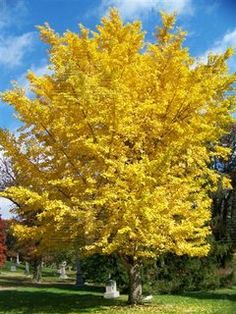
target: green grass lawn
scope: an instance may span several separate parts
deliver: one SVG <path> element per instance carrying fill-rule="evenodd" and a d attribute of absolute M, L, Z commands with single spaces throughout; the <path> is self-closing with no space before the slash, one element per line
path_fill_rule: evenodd
<path fill-rule="evenodd" d="M 34 313 L 42 314 L 47 313 L 59 314 L 84 313 L 116 314 L 123 313 L 131 314 L 176 313 L 214 313 L 225 314 L 229 313 L 236 314 L 236 287 L 229 289 L 220 289 L 215 291 L 187 293 L 180 295 L 155 295 L 151 303 L 143 306 L 131 307 L 126 306 L 127 296 L 123 295 L 119 298 L 115 300 L 105 300 L 103 297 L 103 288 L 100 288 L 88 286 L 82 289 L 76 288 L 70 279 L 64 282 L 59 281 L 56 277 L 46 277 L 42 284 L 33 284 L 29 278 L 25 278 L 23 271 L 20 267 L 17 273 L 6 272 L 6 268 L 0 275 L 0 313 L 8 314 L 23 313 L 33 314 Z"/>

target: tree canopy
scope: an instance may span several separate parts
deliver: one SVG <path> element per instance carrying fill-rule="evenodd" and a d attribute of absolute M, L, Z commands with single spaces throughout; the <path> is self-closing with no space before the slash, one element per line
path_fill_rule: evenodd
<path fill-rule="evenodd" d="M 230 92 L 236 76 L 229 73 L 226 62 L 232 54 L 231 48 L 221 55 L 210 55 L 206 64 L 194 59 L 183 45 L 185 33 L 174 26 L 175 19 L 174 15 L 162 14 L 163 25 L 156 30 L 156 42 L 147 43 L 139 21 L 124 24 L 116 10 L 111 10 L 109 17 L 104 17 L 93 33 L 81 25 L 79 34 L 67 31 L 60 36 L 47 25 L 39 27 L 42 40 L 49 45 L 49 58 L 51 74 L 38 77 L 32 72 L 27 73 L 33 97 L 17 85 L 2 94 L 2 99 L 14 108 L 23 125 L 16 135 L 1 129 L 0 140 L 5 155 L 11 159 L 12 167 L 20 179 L 17 185 L 6 189 L 1 195 L 15 201 L 17 211 L 22 217 L 32 215 L 33 225 L 16 225 L 15 229 L 19 237 L 37 237 L 42 247 L 46 248 L 57 240 L 60 245 L 78 244 L 83 254 L 101 253 L 108 254 L 116 252 L 130 263 L 141 258 L 152 257 L 167 252 L 200 256 L 207 254 L 209 247 L 206 239 L 210 231 L 208 224 L 211 204 L 209 193 L 216 188 L 219 174 L 208 166 L 214 156 L 227 156 L 228 150 L 218 141 L 227 131 L 227 126 L 232 120 L 235 99 Z"/>

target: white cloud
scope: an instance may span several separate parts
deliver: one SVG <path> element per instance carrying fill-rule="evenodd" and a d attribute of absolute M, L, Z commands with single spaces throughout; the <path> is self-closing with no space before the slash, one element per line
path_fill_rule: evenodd
<path fill-rule="evenodd" d="M 25 33 L 17 36 L 13 34 L 16 28 L 20 28 L 24 24 L 26 20 L 27 10 L 25 0 L 0 0 L 0 29 L 1 33 L 0 38 L 0 64 L 8 67 L 12 67 L 20 65 L 26 53 L 32 48 L 34 33 L 32 32 Z"/>
<path fill-rule="evenodd" d="M 221 53 L 225 51 L 228 47 L 231 47 L 236 48 L 236 27 L 233 31 L 229 32 L 226 33 L 221 40 L 215 42 L 215 43 L 211 49 L 209 50 L 215 53 Z"/>
<path fill-rule="evenodd" d="M 45 60 L 42 60 L 41 63 L 42 64 L 38 66 L 32 65 L 29 70 L 34 72 L 36 75 L 37 76 L 42 76 L 47 74 L 51 74 L 52 72 L 49 68 L 48 62 L 47 64 Z M 26 77 L 28 72 L 29 71 L 25 72 L 17 79 L 17 81 L 19 85 L 20 86 L 26 90 L 26 94 L 29 96 L 33 95 L 32 94 L 30 91 L 30 88 L 29 83 Z"/>
<path fill-rule="evenodd" d="M 228 48 L 230 47 L 235 49 L 236 51 L 236 27 L 235 29 L 229 32 L 229 31 L 219 40 L 215 41 L 215 43 L 199 58 L 204 62 L 208 61 L 207 60 L 207 57 L 209 53 L 219 54 L 224 52 Z M 236 56 L 234 55 L 229 61 L 229 65 L 231 69 L 232 70 L 236 70 Z"/>
<path fill-rule="evenodd" d="M 0 36 L 0 64 L 10 67 L 12 67 L 20 65 L 26 52 L 30 49 L 31 49 L 33 44 L 34 34 L 33 32 L 29 32 L 19 36 Z"/>
<path fill-rule="evenodd" d="M 193 14 L 193 9 L 192 0 L 102 0 L 102 11 L 106 12 L 109 7 L 114 7 L 118 8 L 121 14 L 124 19 L 131 19 L 143 17 L 145 15 L 147 15 L 153 11 L 157 12 L 160 10 L 164 10 L 168 12 L 172 12 L 174 11 L 179 14 Z"/>
<path fill-rule="evenodd" d="M 26 5 L 24 0 L 0 0 L 0 29 L 8 28 L 12 26 L 16 26 L 19 27 L 23 22 L 24 24 L 24 18 L 27 12 L 27 10 Z"/>
<path fill-rule="evenodd" d="M 13 206 L 13 203 L 7 199 L 5 198 L 0 197 L 0 214 L 1 214 L 3 219 L 8 219 L 12 217 L 13 216 L 10 212 L 10 210 Z"/>

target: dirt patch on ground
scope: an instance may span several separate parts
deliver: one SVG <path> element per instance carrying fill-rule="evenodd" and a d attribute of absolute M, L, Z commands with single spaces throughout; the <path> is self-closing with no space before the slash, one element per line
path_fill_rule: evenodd
<path fill-rule="evenodd" d="M 17 288 L 13 287 L 4 287 L 0 286 L 0 291 L 5 290 L 14 290 Z"/>

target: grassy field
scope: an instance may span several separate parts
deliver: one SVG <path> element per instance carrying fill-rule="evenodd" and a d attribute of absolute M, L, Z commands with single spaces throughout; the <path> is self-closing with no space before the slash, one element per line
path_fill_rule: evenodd
<path fill-rule="evenodd" d="M 23 313 L 31 314 L 38 313 L 43 314 L 47 313 L 60 314 L 84 313 L 117 314 L 121 313 L 132 314 L 137 314 L 172 313 L 176 313 L 180 314 L 185 313 L 201 313 L 236 314 L 236 287 L 229 289 L 222 289 L 214 291 L 189 293 L 178 295 L 155 295 L 151 303 L 143 306 L 131 307 L 126 306 L 127 296 L 123 295 L 118 299 L 114 300 L 104 300 L 103 295 L 104 289 L 88 286 L 82 289 L 76 288 L 70 280 L 62 282 L 55 277 L 55 273 L 48 270 L 43 274 L 47 276 L 42 284 L 33 284 L 29 278 L 25 278 L 21 267 L 17 273 L 11 273 L 5 270 L 0 275 L 0 313 L 8 314 Z"/>

